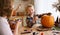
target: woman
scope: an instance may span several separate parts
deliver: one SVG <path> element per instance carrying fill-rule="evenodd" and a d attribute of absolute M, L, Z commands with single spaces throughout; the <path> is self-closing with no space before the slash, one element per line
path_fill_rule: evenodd
<path fill-rule="evenodd" d="M 33 5 L 28 5 L 26 8 L 27 16 L 26 20 L 27 24 L 27 27 L 31 27 L 30 28 L 35 24 L 34 15 L 34 9 Z"/>
<path fill-rule="evenodd" d="M 6 12 L 1 10 L 0 13 L 0 35 L 13 35 L 13 34 L 8 23 L 7 18 L 7 13 Z"/>

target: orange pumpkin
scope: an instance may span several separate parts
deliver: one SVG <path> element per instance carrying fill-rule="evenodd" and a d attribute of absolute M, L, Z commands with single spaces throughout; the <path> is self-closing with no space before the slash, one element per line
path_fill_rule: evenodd
<path fill-rule="evenodd" d="M 53 27 L 54 25 L 54 17 L 53 16 L 45 15 L 43 16 L 42 16 L 41 20 L 42 26 L 47 27 Z"/>

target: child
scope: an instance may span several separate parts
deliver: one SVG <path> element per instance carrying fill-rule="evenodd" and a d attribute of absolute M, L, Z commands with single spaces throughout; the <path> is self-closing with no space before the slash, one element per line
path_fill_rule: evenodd
<path fill-rule="evenodd" d="M 1 11 L 0 9 L 0 35 L 13 35 L 13 34 L 8 23 L 7 18 L 7 13 L 5 11 Z"/>
<path fill-rule="evenodd" d="M 26 7 L 27 17 L 26 19 L 27 27 L 31 27 L 30 28 L 34 25 L 35 22 L 33 21 L 34 15 L 34 9 L 33 5 L 29 5 Z"/>

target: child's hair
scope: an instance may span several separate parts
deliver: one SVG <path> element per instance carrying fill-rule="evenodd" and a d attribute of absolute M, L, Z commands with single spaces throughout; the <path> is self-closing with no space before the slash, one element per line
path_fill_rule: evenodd
<path fill-rule="evenodd" d="M 31 4 L 27 5 L 25 9 L 25 10 L 27 14 L 27 9 L 30 7 L 34 7 L 32 6 L 34 5 Z"/>
<path fill-rule="evenodd" d="M 33 6 L 32 4 L 28 4 L 26 8 L 30 7 L 34 7 Z"/>
<path fill-rule="evenodd" d="M 7 12 L 3 11 L 5 10 L 0 10 L 0 16 L 7 16 Z"/>

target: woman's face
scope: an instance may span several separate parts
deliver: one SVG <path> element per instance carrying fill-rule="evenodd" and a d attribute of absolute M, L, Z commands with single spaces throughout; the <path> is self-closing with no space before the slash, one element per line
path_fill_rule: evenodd
<path fill-rule="evenodd" d="M 34 14 L 34 8 L 32 7 L 28 7 L 27 11 L 29 15 L 30 14 Z"/>

